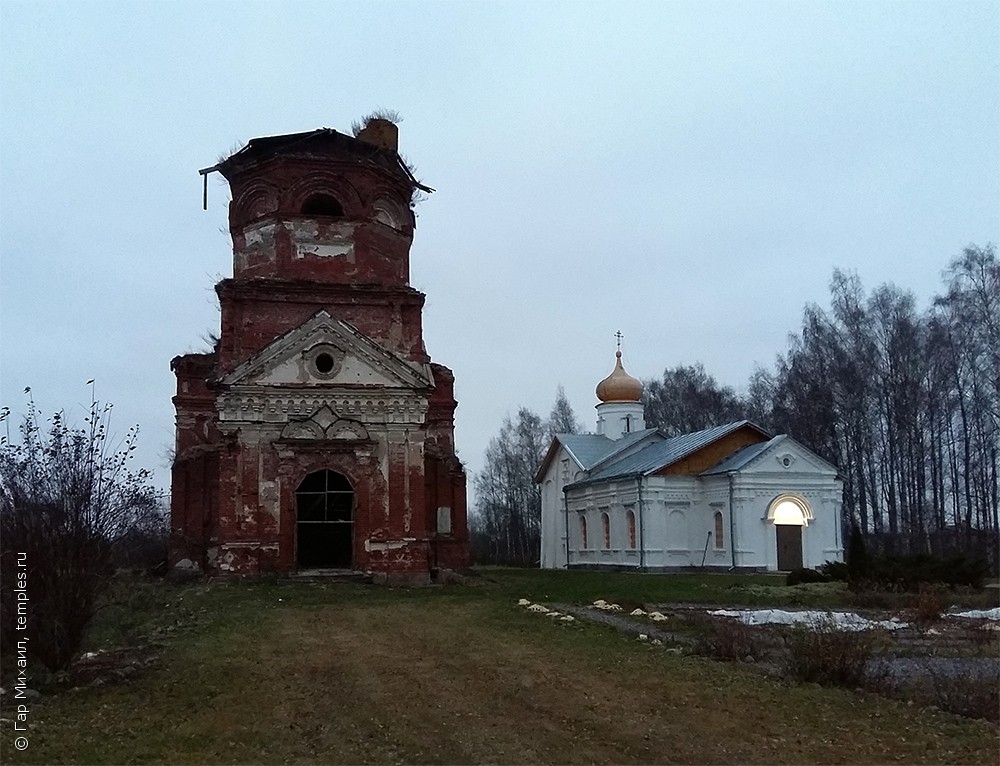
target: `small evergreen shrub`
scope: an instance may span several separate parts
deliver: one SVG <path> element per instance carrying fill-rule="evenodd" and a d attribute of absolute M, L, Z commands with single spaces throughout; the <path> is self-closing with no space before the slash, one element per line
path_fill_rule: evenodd
<path fill-rule="evenodd" d="M 828 577 L 832 581 L 838 581 L 847 582 L 849 578 L 849 569 L 847 564 L 843 562 L 828 561 L 819 568 L 819 571 Z"/>
<path fill-rule="evenodd" d="M 936 583 L 953 587 L 968 586 L 978 590 L 982 588 L 989 572 L 986 562 L 981 559 L 963 554 L 942 557 L 924 553 L 908 555 L 885 554 L 872 556 L 868 564 L 868 576 L 859 582 L 879 585 L 886 589 L 901 591 L 917 591 L 921 585 Z"/>
<path fill-rule="evenodd" d="M 870 575 L 869 559 L 863 535 L 858 525 L 852 525 L 846 553 L 846 564 L 849 582 L 854 583 L 865 581 Z"/>
<path fill-rule="evenodd" d="M 787 576 L 786 581 L 786 585 L 791 586 L 803 584 L 829 582 L 831 578 L 821 572 L 814 569 L 806 568 L 791 570 Z"/>
<path fill-rule="evenodd" d="M 820 568 L 822 573 L 834 579 L 846 579 L 851 590 L 856 592 L 873 589 L 896 592 L 915 592 L 923 585 L 936 583 L 952 587 L 965 586 L 980 590 L 991 573 L 988 564 L 983 558 L 961 553 L 945 556 L 921 553 L 905 555 L 869 553 L 861 531 L 856 525 L 851 528 L 847 546 L 845 563 L 828 562 Z"/>

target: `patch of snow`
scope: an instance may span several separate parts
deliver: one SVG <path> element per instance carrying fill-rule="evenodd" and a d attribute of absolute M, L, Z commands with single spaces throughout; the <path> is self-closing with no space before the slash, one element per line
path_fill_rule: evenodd
<path fill-rule="evenodd" d="M 607 606 L 607 602 L 603 599 L 599 599 L 593 602 L 593 606 L 597 607 L 598 608 L 603 608 Z"/>
<path fill-rule="evenodd" d="M 632 616 L 645 616 L 646 612 L 640 608 L 637 608 L 630 612 L 631 617 Z"/>
<path fill-rule="evenodd" d="M 869 620 L 854 613 L 843 612 L 807 611 L 792 612 L 775 609 L 764 609 L 762 610 L 721 610 L 709 611 L 710 615 L 728 617 L 738 619 L 747 625 L 778 624 L 792 625 L 801 624 L 811 627 L 818 627 L 830 624 L 837 629 L 851 631 L 861 631 L 876 628 L 895 630 L 907 627 L 907 623 L 901 622 L 895 617 L 889 620 Z"/>
<path fill-rule="evenodd" d="M 655 611 L 648 614 L 648 617 L 652 620 L 657 622 L 662 621 L 667 621 L 668 617 L 657 611 Z"/>
<path fill-rule="evenodd" d="M 946 614 L 949 617 L 957 617 L 973 619 L 979 619 L 1000 620 L 1000 607 L 987 610 L 970 610 L 962 612 Z"/>
<path fill-rule="evenodd" d="M 540 604 L 532 604 L 527 607 L 528 611 L 539 613 L 547 613 L 551 610 Z"/>
<path fill-rule="evenodd" d="M 639 641 L 648 641 L 648 635 L 643 633 L 638 635 L 638 637 L 637 637 Z"/>
<path fill-rule="evenodd" d="M 528 606 L 532 603 L 527 599 L 522 598 L 518 600 L 517 604 L 520 606 Z"/>
<path fill-rule="evenodd" d="M 569 622 L 571 622 L 575 620 L 574 616 L 569 615 L 565 615 L 561 617 L 560 616 L 560 621 Z"/>
<path fill-rule="evenodd" d="M 550 618 L 559 617 L 561 613 L 560 613 L 556 611 L 549 611 L 545 616 Z"/>

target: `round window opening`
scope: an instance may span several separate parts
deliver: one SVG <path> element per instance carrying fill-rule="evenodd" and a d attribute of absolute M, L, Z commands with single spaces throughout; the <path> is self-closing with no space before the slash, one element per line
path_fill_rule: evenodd
<path fill-rule="evenodd" d="M 333 371 L 335 364 L 333 357 L 328 353 L 321 353 L 316 356 L 314 363 L 318 372 L 322 374 L 328 374 Z"/>
<path fill-rule="evenodd" d="M 782 458 L 782 465 L 787 468 L 791 465 L 791 458 L 787 456 L 786 456 Z"/>

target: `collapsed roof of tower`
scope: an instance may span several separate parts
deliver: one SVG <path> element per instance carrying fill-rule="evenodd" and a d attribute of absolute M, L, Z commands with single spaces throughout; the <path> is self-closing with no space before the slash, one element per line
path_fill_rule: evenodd
<path fill-rule="evenodd" d="M 410 186 L 412 196 L 418 192 L 431 193 L 435 190 L 417 180 L 408 164 L 398 152 L 398 128 L 393 122 L 377 117 L 368 117 L 356 137 L 325 127 L 310 131 L 281 135 L 253 138 L 242 148 L 211 167 L 198 170 L 206 180 L 204 201 L 207 209 L 207 175 L 217 171 L 229 181 L 239 173 L 276 157 L 311 159 L 340 156 L 351 161 L 369 165 L 387 172 Z"/>

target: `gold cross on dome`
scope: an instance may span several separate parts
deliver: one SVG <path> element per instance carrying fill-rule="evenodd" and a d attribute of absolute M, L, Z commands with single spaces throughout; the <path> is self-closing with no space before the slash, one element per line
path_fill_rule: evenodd
<path fill-rule="evenodd" d="M 617 350 L 620 351 L 622 338 L 624 337 L 620 330 L 618 330 L 615 334 L 615 336 L 617 340 Z"/>

